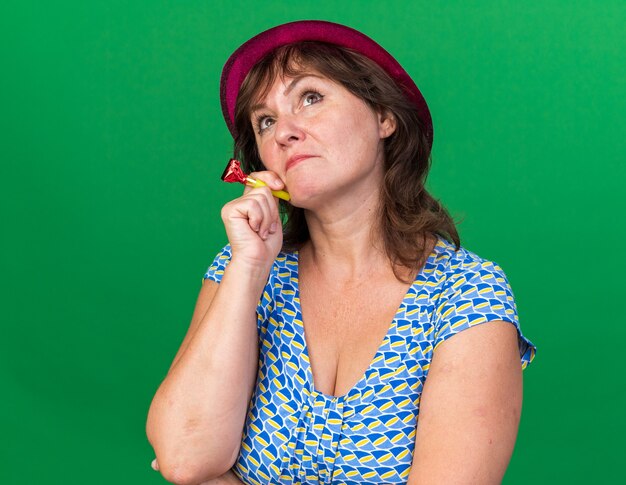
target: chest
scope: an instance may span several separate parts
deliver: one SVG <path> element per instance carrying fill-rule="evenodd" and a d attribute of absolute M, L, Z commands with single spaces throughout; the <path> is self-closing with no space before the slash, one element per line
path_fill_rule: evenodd
<path fill-rule="evenodd" d="M 382 310 L 385 300 L 379 290 L 368 299 L 349 294 L 317 299 L 304 288 L 276 299 L 278 304 L 264 324 L 265 336 L 262 340 L 258 391 L 253 395 L 237 469 L 247 483 L 351 483 L 356 484 L 405 483 L 411 466 L 420 396 L 425 377 L 421 364 L 426 361 L 418 346 L 413 346 L 413 329 L 420 326 L 419 314 L 406 315 L 415 305 L 415 294 L 408 295 L 402 305 L 389 304 L 386 311 Z M 342 305 L 348 299 L 352 304 Z"/>
<path fill-rule="evenodd" d="M 410 285 L 394 280 L 364 282 L 353 287 L 345 287 L 340 290 L 332 289 L 311 277 L 301 277 L 300 302 L 306 343 L 313 376 L 315 389 L 328 395 L 343 396 L 360 380 L 371 363 L 389 330 L 391 324 Z"/>

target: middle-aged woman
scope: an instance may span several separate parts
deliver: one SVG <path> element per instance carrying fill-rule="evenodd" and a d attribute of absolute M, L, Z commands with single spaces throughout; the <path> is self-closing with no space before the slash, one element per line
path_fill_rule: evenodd
<path fill-rule="evenodd" d="M 223 112 L 235 142 L 235 154 L 267 187 L 246 188 L 243 195 L 223 206 L 222 217 L 229 241 L 205 274 L 190 328 L 150 408 L 146 432 L 158 458 L 153 464 L 171 482 L 183 484 L 213 483 L 488 484 L 501 482 L 514 448 L 522 406 L 522 369 L 533 359 L 536 347 L 521 334 L 512 290 L 501 267 L 463 248 L 450 215 L 425 189 L 433 137 L 430 112 L 415 83 L 391 55 L 364 34 L 342 25 L 319 21 L 302 21 L 281 25 L 257 35 L 238 48 L 224 67 L 221 86 Z M 270 190 L 288 190 L 292 201 L 280 205 Z"/>

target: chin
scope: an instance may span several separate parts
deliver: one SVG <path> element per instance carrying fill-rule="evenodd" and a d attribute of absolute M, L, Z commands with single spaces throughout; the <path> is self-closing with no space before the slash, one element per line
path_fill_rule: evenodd
<path fill-rule="evenodd" d="M 316 205 L 326 195 L 328 195 L 328 191 L 321 188 L 314 183 L 293 183 L 288 186 L 288 191 L 291 198 L 290 202 L 293 206 L 305 209 L 311 208 L 311 207 Z"/>
<path fill-rule="evenodd" d="M 289 202 L 294 207 L 307 210 L 313 209 L 318 206 L 311 197 L 304 197 L 300 195 L 295 195 L 290 193 L 291 198 Z"/>

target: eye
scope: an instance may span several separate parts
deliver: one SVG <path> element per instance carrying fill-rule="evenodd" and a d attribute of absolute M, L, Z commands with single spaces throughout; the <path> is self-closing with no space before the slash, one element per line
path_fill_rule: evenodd
<path fill-rule="evenodd" d="M 315 91 L 307 91 L 303 93 L 303 104 L 304 106 L 308 106 L 316 103 L 322 100 L 323 96 L 319 93 Z"/>
<path fill-rule="evenodd" d="M 258 133 L 260 134 L 265 130 L 271 126 L 274 122 L 273 118 L 272 118 L 268 116 L 260 115 L 256 120 L 256 128 Z"/>

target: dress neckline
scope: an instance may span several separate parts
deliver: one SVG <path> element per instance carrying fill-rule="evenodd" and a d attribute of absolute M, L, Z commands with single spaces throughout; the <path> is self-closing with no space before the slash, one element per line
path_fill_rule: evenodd
<path fill-rule="evenodd" d="M 418 284 L 422 281 L 426 279 L 425 274 L 434 264 L 438 254 L 438 249 L 442 247 L 443 242 L 440 236 L 436 235 L 437 240 L 424 264 L 414 279 L 396 310 L 387 330 L 375 353 L 373 358 L 370 362 L 360 378 L 344 395 L 337 396 L 318 391 L 315 386 L 308 348 L 308 344 L 305 331 L 300 298 L 300 283 L 299 285 L 300 268 L 299 251 L 297 250 L 292 253 L 295 259 L 296 284 L 295 286 L 294 305 L 300 320 L 301 324 L 296 326 L 300 331 L 303 342 L 303 348 L 302 355 L 305 369 L 311 394 L 315 397 L 334 402 L 344 401 L 360 390 L 367 382 L 368 375 L 375 364 L 379 359 L 383 357 L 383 349 L 391 333 L 397 325 L 397 319 L 399 315 L 410 301 L 415 299 Z"/>

